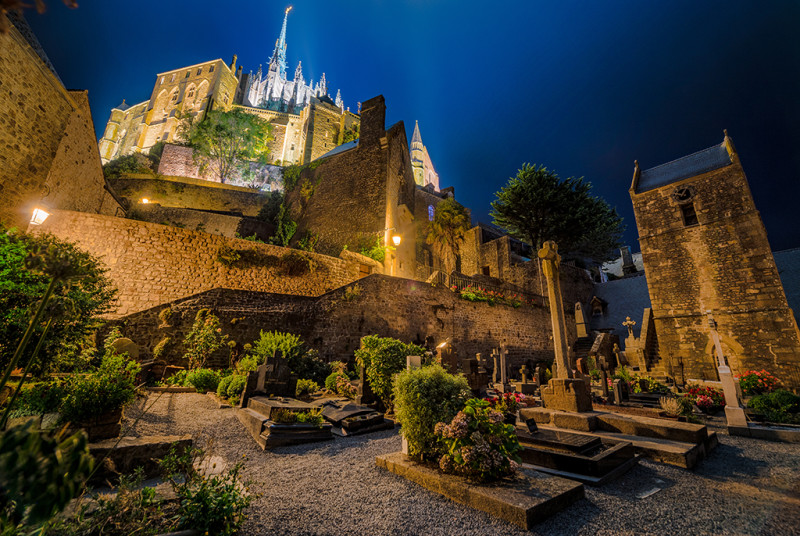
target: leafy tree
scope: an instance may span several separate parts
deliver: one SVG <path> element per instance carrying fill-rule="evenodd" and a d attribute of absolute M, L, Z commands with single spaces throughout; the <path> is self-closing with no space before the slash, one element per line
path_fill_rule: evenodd
<path fill-rule="evenodd" d="M 267 164 L 269 160 L 269 142 L 273 139 L 271 135 L 272 126 L 267 120 L 236 108 L 229 111 L 213 110 L 208 112 L 203 120 L 197 122 L 188 117 L 183 118 L 178 133 L 194 151 L 195 158 L 199 159 L 202 168 L 209 170 L 224 183 L 232 178 L 237 170 L 244 175 L 249 175 L 249 162 L 256 162 Z"/>
<path fill-rule="evenodd" d="M 569 259 L 589 259 L 598 263 L 612 259 L 614 250 L 620 246 L 623 230 L 622 219 L 605 200 L 591 195 L 591 184 L 582 178 L 560 179 L 556 173 L 548 170 L 543 166 L 524 164 L 515 177 L 511 178 L 506 186 L 496 193 L 496 200 L 491 203 L 493 222 L 511 235 L 532 245 L 538 250 L 546 240 L 553 240 L 558 244 L 560 253 Z"/>
<path fill-rule="evenodd" d="M 50 288 L 45 317 L 51 319 L 46 339 L 42 342 L 40 363 L 35 364 L 34 372 L 43 372 L 64 357 L 63 352 L 77 349 L 90 331 L 97 326 L 96 317 L 110 310 L 116 291 L 98 260 L 71 243 L 62 241 L 51 235 L 32 235 L 0 229 L 0 370 L 10 363 L 12 356 L 28 325 L 34 310 Z M 34 351 L 33 347 L 26 347 L 20 362 L 27 362 Z M 38 323 L 33 334 L 34 339 L 41 335 L 45 327 Z"/>
<path fill-rule="evenodd" d="M 360 129 L 359 124 L 353 124 L 352 126 L 344 130 L 342 144 L 344 144 L 359 139 L 360 133 Z"/>
<path fill-rule="evenodd" d="M 447 271 L 451 272 L 456 268 L 455 260 L 458 256 L 466 231 L 470 228 L 470 218 L 465 208 L 451 197 L 450 197 L 438 203 L 435 209 L 434 219 L 429 225 L 426 241 L 435 248 L 437 253 L 443 260 Z"/>
<path fill-rule="evenodd" d="M 358 365 L 365 367 L 366 377 L 374 394 L 379 397 L 387 408 L 393 408 L 393 376 L 406 368 L 406 356 L 423 356 L 426 352 L 425 348 L 412 344 L 406 344 L 399 340 L 390 337 L 382 338 L 376 335 L 362 336 L 360 348 L 355 351 L 355 355 Z"/>

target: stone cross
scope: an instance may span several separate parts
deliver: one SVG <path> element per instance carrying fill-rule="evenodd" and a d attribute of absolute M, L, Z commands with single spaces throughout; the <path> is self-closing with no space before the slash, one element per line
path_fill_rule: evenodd
<path fill-rule="evenodd" d="M 544 274 L 548 289 L 555 354 L 554 378 L 573 378 L 568 356 L 567 334 L 560 283 L 559 270 L 561 257 L 557 252 L 558 247 L 554 241 L 546 241 L 538 252 L 538 256 L 541 260 Z"/>
<path fill-rule="evenodd" d="M 530 372 L 530 371 L 527 366 L 527 364 L 523 364 L 519 371 L 521 375 L 522 383 L 527 385 L 528 381 L 528 376 Z"/>
<path fill-rule="evenodd" d="M 500 370 L 500 365 L 499 360 L 500 354 L 496 348 L 492 350 L 491 356 L 493 359 L 493 366 L 492 383 L 495 384 L 500 382 L 500 378 L 499 374 Z"/>
<path fill-rule="evenodd" d="M 744 427 L 748 427 L 746 416 L 739 401 L 739 395 L 735 381 L 732 375 L 731 370 L 726 361 L 722 350 L 720 338 L 717 329 L 717 324 L 712 315 L 711 311 L 706 312 L 711 335 L 716 351 L 718 364 L 717 368 L 722 385 L 726 404 L 725 409 L 725 413 L 728 426 Z"/>
<path fill-rule="evenodd" d="M 623 363 L 623 361 L 621 357 L 621 351 L 618 344 L 614 343 L 612 350 L 612 353 L 615 355 L 616 359 L 616 366 L 620 366 L 620 367 L 628 363 Z M 610 367 L 609 370 L 614 370 L 612 369 L 617 367 Z"/>
<path fill-rule="evenodd" d="M 504 386 L 508 384 L 508 352 L 505 344 L 502 343 L 500 353 L 501 381 L 502 385 Z"/>
<path fill-rule="evenodd" d="M 422 364 L 422 360 L 421 356 L 407 356 L 407 369 L 410 370 L 421 368 Z M 407 439 L 404 437 L 402 437 L 402 445 L 401 449 L 403 454 L 407 456 L 409 455 L 409 447 Z"/>
<path fill-rule="evenodd" d="M 603 394 L 604 398 L 608 399 L 609 395 L 608 382 L 608 366 L 605 357 L 600 356 L 598 363 L 600 368 L 600 372 L 602 385 Z"/>
<path fill-rule="evenodd" d="M 636 322 L 632 320 L 629 316 L 626 316 L 626 321 L 621 324 L 626 327 L 628 330 L 628 335 L 630 338 L 634 338 L 633 328 L 636 324 Z"/>

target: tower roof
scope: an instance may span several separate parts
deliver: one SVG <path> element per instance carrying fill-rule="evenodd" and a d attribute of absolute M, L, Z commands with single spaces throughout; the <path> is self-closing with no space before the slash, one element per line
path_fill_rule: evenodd
<path fill-rule="evenodd" d="M 661 165 L 642 171 L 635 187 L 635 193 L 639 193 L 657 188 L 730 165 L 732 160 L 725 142 Z"/>
<path fill-rule="evenodd" d="M 279 37 L 276 43 L 272 58 L 269 64 L 277 64 L 277 65 L 281 78 L 286 78 L 286 69 L 287 65 L 286 60 L 286 34 L 288 15 L 292 8 L 291 6 L 286 8 L 282 26 Z"/>
<path fill-rule="evenodd" d="M 415 128 L 413 133 L 411 142 L 413 143 L 418 142 L 418 143 L 422 143 L 421 136 L 418 123 L 418 119 L 416 122 L 415 120 Z"/>

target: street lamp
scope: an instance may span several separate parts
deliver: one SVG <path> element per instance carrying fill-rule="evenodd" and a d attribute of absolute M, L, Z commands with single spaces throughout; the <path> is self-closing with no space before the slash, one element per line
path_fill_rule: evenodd
<path fill-rule="evenodd" d="M 142 198 L 141 201 L 142 204 L 148 204 L 150 202 L 148 198 Z"/>
<path fill-rule="evenodd" d="M 398 234 L 396 234 L 392 236 L 392 241 L 395 247 L 399 246 L 401 242 L 401 236 Z"/>
<path fill-rule="evenodd" d="M 44 222 L 50 214 L 43 208 L 39 207 L 35 207 L 33 211 L 32 216 L 30 223 L 34 225 L 40 225 L 44 223 Z"/>

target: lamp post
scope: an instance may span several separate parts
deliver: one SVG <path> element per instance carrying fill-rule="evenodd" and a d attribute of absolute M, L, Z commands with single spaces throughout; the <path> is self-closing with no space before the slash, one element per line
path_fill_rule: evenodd
<path fill-rule="evenodd" d="M 34 208 L 30 222 L 31 224 L 35 225 L 39 225 L 43 224 L 46 219 L 50 216 L 49 212 L 40 206 Z"/>

